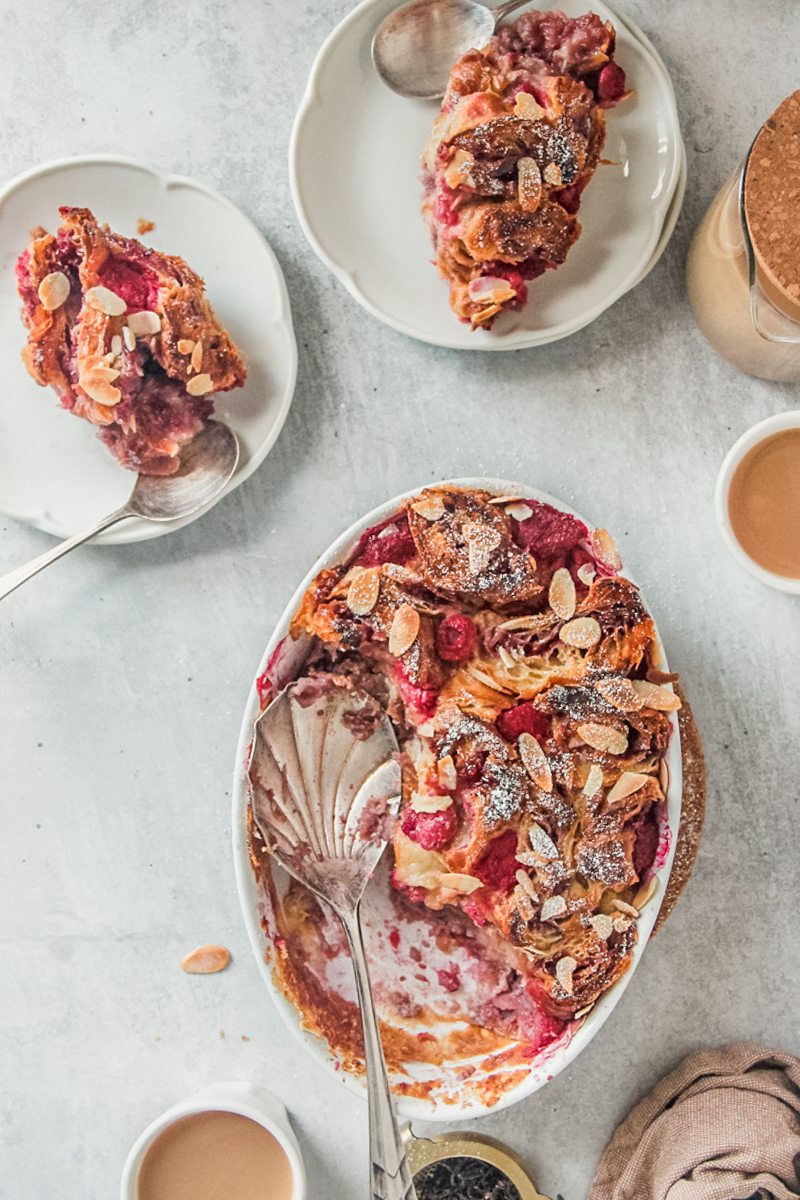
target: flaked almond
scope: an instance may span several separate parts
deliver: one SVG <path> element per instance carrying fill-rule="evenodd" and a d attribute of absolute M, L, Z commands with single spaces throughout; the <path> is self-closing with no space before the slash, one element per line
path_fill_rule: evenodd
<path fill-rule="evenodd" d="M 79 382 L 82 389 L 95 403 L 107 407 L 114 407 L 120 402 L 122 395 L 121 391 L 110 382 L 94 374 L 80 377 Z"/>
<path fill-rule="evenodd" d="M 127 305 L 124 299 L 107 287 L 101 285 L 87 289 L 85 296 L 86 303 L 91 307 L 110 316 L 120 316 L 125 313 Z"/>
<path fill-rule="evenodd" d="M 64 304 L 69 295 L 71 286 L 68 276 L 62 272 L 56 271 L 48 274 L 41 280 L 38 289 L 39 300 L 46 311 L 55 311 Z"/>
<path fill-rule="evenodd" d="M 555 571 L 551 579 L 548 596 L 550 606 L 555 614 L 562 620 L 567 621 L 574 616 L 576 605 L 576 589 L 571 573 L 567 568 L 563 567 Z"/>
<path fill-rule="evenodd" d="M 121 354 L 123 346 L 123 341 L 121 335 L 116 334 L 111 338 L 110 349 L 110 355 L 115 358 Z"/>
<path fill-rule="evenodd" d="M 505 512 L 515 520 L 519 522 L 525 521 L 533 515 L 533 511 L 528 505 L 523 502 L 517 502 L 507 505 Z"/>
<path fill-rule="evenodd" d="M 549 615 L 539 614 L 531 614 L 512 618 L 499 624 L 498 628 L 503 631 L 534 630 L 547 628 L 553 624 L 552 619 Z"/>
<path fill-rule="evenodd" d="M 627 931 L 631 926 L 632 922 L 629 917 L 623 915 L 619 915 L 614 918 L 613 923 L 614 930 L 621 933 Z"/>
<path fill-rule="evenodd" d="M 518 193 L 519 203 L 522 210 L 531 213 L 539 209 L 543 194 L 542 174 L 536 160 L 528 156 L 518 159 Z"/>
<path fill-rule="evenodd" d="M 661 685 L 651 683 L 645 680 L 634 680 L 631 685 L 642 702 L 642 706 L 659 711 L 677 711 L 682 707 L 680 698 L 671 688 Z"/>
<path fill-rule="evenodd" d="M 453 797 L 450 795 L 441 795 L 429 793 L 413 792 L 410 801 L 410 806 L 414 811 L 422 813 L 434 813 L 444 811 L 453 805 Z"/>
<path fill-rule="evenodd" d="M 565 914 L 567 910 L 566 900 L 563 896 L 558 895 L 549 897 L 543 902 L 540 913 L 540 919 L 543 921 L 548 921 Z"/>
<path fill-rule="evenodd" d="M 533 901 L 538 901 L 539 897 L 535 887 L 531 878 L 524 870 L 520 869 L 516 871 L 516 880 L 519 885 Z"/>
<path fill-rule="evenodd" d="M 659 784 L 664 795 L 667 794 L 669 786 L 669 769 L 666 762 L 663 758 L 659 765 Z"/>
<path fill-rule="evenodd" d="M 198 340 L 192 349 L 190 362 L 192 370 L 196 372 L 200 372 L 203 358 L 203 344 L 201 340 Z"/>
<path fill-rule="evenodd" d="M 438 876 L 438 881 L 441 887 L 445 888 L 464 895 L 468 895 L 483 886 L 481 881 L 473 876 L 467 874 L 455 873 L 443 873 Z"/>
<path fill-rule="evenodd" d="M 416 641 L 420 627 L 420 615 L 414 607 L 407 603 L 403 603 L 395 612 L 389 634 L 388 645 L 390 653 L 395 657 L 403 655 Z"/>
<path fill-rule="evenodd" d="M 617 571 L 621 568 L 622 562 L 615 543 L 609 532 L 603 528 L 591 531 L 590 541 L 595 557 L 610 569 Z"/>
<path fill-rule="evenodd" d="M 540 789 L 546 792 L 552 792 L 553 785 L 552 772 L 546 755 L 537 739 L 531 734 L 523 731 L 518 738 L 518 748 L 522 762 L 529 776 Z"/>
<path fill-rule="evenodd" d="M 582 583 L 588 587 L 591 585 L 596 577 L 596 570 L 592 563 L 587 562 L 582 564 L 577 571 L 577 576 Z"/>
<path fill-rule="evenodd" d="M 368 569 L 360 573 L 351 583 L 347 593 L 346 602 L 351 611 L 356 615 L 361 616 L 365 615 L 372 611 L 377 601 L 380 590 L 380 579 L 377 571 Z"/>
<path fill-rule="evenodd" d="M 186 356 L 190 355 L 194 348 L 195 342 L 191 339 L 179 339 L 177 343 L 177 349 L 180 354 Z"/>
<path fill-rule="evenodd" d="M 200 946 L 185 955 L 181 961 L 181 966 L 185 973 L 200 974 L 207 974 L 219 972 L 227 967 L 231 959 L 230 953 L 225 946 L 209 944 Z"/>
<path fill-rule="evenodd" d="M 473 575 L 479 574 L 488 566 L 493 553 L 501 542 L 501 536 L 499 532 L 476 522 L 468 522 L 463 525 L 462 533 L 467 544 L 469 568 Z"/>
<path fill-rule="evenodd" d="M 521 886 L 517 886 L 514 890 L 514 895 L 517 909 L 521 918 L 527 922 L 531 921 L 535 915 L 532 899 L 528 894 Z"/>
<path fill-rule="evenodd" d="M 626 798 L 640 790 L 647 784 L 651 777 L 646 774 L 635 772 L 625 771 L 619 777 L 607 795 L 607 802 L 612 804 Z"/>
<path fill-rule="evenodd" d="M 548 860 L 554 860 L 558 858 L 559 854 L 557 847 L 553 841 L 543 828 L 535 822 L 529 830 L 529 841 L 534 852 L 541 858 Z M 519 856 L 517 858 L 519 862 Z"/>
<path fill-rule="evenodd" d="M 92 379 L 108 383 L 112 383 L 121 375 L 119 370 L 105 363 L 95 362 L 82 378 Z"/>
<path fill-rule="evenodd" d="M 525 866 L 534 867 L 541 865 L 541 861 L 540 857 L 528 851 L 519 851 L 515 857 L 515 861 Z"/>
<path fill-rule="evenodd" d="M 588 924 L 602 940 L 606 940 L 610 937 L 613 930 L 613 919 L 610 915 L 604 914 L 597 914 L 589 918 Z"/>
<path fill-rule="evenodd" d="M 437 775 L 440 786 L 444 787 L 449 791 L 453 791 L 456 787 L 458 782 L 456 766 L 451 755 L 447 754 L 438 760 L 437 765 Z"/>
<path fill-rule="evenodd" d="M 201 396 L 213 390 L 214 385 L 210 375 L 206 373 L 194 376 L 187 381 L 186 388 L 187 392 L 193 396 Z"/>
<path fill-rule="evenodd" d="M 598 643 L 601 638 L 601 627 L 596 619 L 592 617 L 579 617 L 569 621 L 560 629 L 559 638 L 563 643 L 580 649 L 589 649 Z"/>
<path fill-rule="evenodd" d="M 609 704 L 621 711 L 635 711 L 642 708 L 643 703 L 630 680 L 621 676 L 615 676 L 600 680 L 595 683 L 595 689 Z"/>
<path fill-rule="evenodd" d="M 594 795 L 602 789 L 604 781 L 604 775 L 601 767 L 596 764 L 591 764 L 583 789 L 583 794 L 589 796 Z"/>
<path fill-rule="evenodd" d="M 502 495 L 493 497 L 487 502 L 491 505 L 504 505 L 520 501 L 524 498 L 519 495 Z"/>
<path fill-rule="evenodd" d="M 412 503 L 410 507 L 417 513 L 425 519 L 431 522 L 435 522 L 439 520 L 444 516 L 446 509 L 443 501 L 440 496 L 432 496 L 428 497 L 424 497 L 418 501 Z"/>
<path fill-rule="evenodd" d="M 127 350 L 131 352 L 136 349 L 136 338 L 133 332 L 128 325 L 123 326 L 122 335 L 124 343 Z"/>
<path fill-rule="evenodd" d="M 610 900 L 611 907 L 622 913 L 626 914 L 634 919 L 638 918 L 639 914 L 638 910 L 630 904 L 616 897 Z"/>
<path fill-rule="evenodd" d="M 659 885 L 659 880 L 654 874 L 648 881 L 639 888 L 633 899 L 633 905 L 637 910 L 641 910 L 655 894 Z"/>
<path fill-rule="evenodd" d="M 557 163 L 553 162 L 546 165 L 543 174 L 544 181 L 552 186 L 557 187 L 562 186 L 563 180 L 562 172 L 560 167 Z"/>
<path fill-rule="evenodd" d="M 545 115 L 545 109 L 538 103 L 533 95 L 527 92 L 520 91 L 515 98 L 514 115 L 524 117 L 530 119 L 539 119 Z"/>
<path fill-rule="evenodd" d="M 622 755 L 628 747 L 628 737 L 625 731 L 616 726 L 591 722 L 587 722 L 578 726 L 577 732 L 584 742 L 599 751 L 615 755 Z"/>
<path fill-rule="evenodd" d="M 127 324 L 136 338 L 141 337 L 152 336 L 160 332 L 161 326 L 161 319 L 157 313 L 147 310 L 128 314 Z"/>
<path fill-rule="evenodd" d="M 457 148 L 444 174 L 445 183 L 452 189 L 458 188 L 466 179 L 475 160 L 471 154 L 462 148 Z"/>
<path fill-rule="evenodd" d="M 557 961 L 555 970 L 556 978 L 561 987 L 568 995 L 572 995 L 574 990 L 573 985 L 573 979 L 574 973 L 577 967 L 577 962 L 572 956 L 564 956 Z"/>

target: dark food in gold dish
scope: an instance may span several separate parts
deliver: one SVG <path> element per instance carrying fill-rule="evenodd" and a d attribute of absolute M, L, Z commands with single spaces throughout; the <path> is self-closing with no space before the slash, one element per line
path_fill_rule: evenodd
<path fill-rule="evenodd" d="M 425 956 L 433 965 L 437 951 L 460 944 L 487 961 L 470 978 L 445 963 L 433 968 L 455 1007 L 479 1027 L 528 1043 L 529 1057 L 557 1038 L 628 969 L 640 908 L 650 892 L 651 869 L 667 851 L 665 757 L 680 701 L 660 668 L 655 628 L 636 587 L 619 573 L 621 564 L 610 534 L 536 499 L 510 498 L 452 486 L 423 490 L 389 520 L 367 532 L 346 564 L 322 570 L 308 590 L 290 626 L 293 639 L 311 636 L 311 651 L 303 667 L 310 697 L 334 683 L 365 691 L 389 712 L 402 747 L 403 803 L 393 834 L 391 883 L 397 930 L 384 912 L 374 920 L 387 944 L 398 951 L 402 921 L 426 920 L 434 935 Z M 285 982 L 296 999 L 321 1011 L 320 992 L 300 979 L 314 959 L 323 923 L 296 896 L 280 940 Z M 412 989 L 398 965 L 393 985 L 379 978 L 378 1002 L 408 1017 Z M 269 670 L 259 685 L 265 703 L 274 685 Z M 334 1043 L 339 1032 L 322 1018 L 317 1023 Z M 433 988 L 415 988 L 427 1004 Z M 409 957 L 424 968 L 419 949 Z"/>
<path fill-rule="evenodd" d="M 39 385 L 54 387 L 63 407 L 99 426 L 99 436 L 124 467 L 144 474 L 165 475 L 178 471 L 181 450 L 203 427 L 214 411 L 213 394 L 242 386 L 247 374 L 239 353 L 205 298 L 203 280 L 180 258 L 163 254 L 99 225 L 89 209 L 61 207 L 62 224 L 55 236 L 38 227 L 16 266 L 17 286 L 23 302 L 22 318 L 30 333 L 23 355 L 29 371 Z"/>
<path fill-rule="evenodd" d="M 449 282 L 451 306 L 460 319 L 487 330 L 504 309 L 519 309 L 527 300 L 527 282 L 562 264 L 582 230 L 576 216 L 583 192 L 597 166 L 605 139 L 605 110 L 626 96 L 625 73 L 614 61 L 615 30 L 591 12 L 572 20 L 558 11 L 529 11 L 498 31 L 483 50 L 471 50 L 455 64 L 431 138 L 423 155 L 424 215 L 432 235 L 439 272 Z"/>

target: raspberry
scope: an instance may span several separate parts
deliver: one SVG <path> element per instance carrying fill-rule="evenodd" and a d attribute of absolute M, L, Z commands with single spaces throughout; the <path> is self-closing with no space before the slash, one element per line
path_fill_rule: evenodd
<path fill-rule="evenodd" d="M 473 653 L 477 640 L 477 632 L 473 621 L 467 616 L 456 613 L 450 613 L 440 623 L 436 631 L 436 647 L 439 657 L 448 662 L 457 662 L 467 658 Z"/>
<path fill-rule="evenodd" d="M 567 552 L 588 536 L 588 528 L 578 519 L 547 504 L 532 499 L 525 502 L 532 510 L 532 515 L 523 521 L 514 523 L 515 538 L 519 545 L 541 555 L 550 555 Z"/>
<path fill-rule="evenodd" d="M 516 885 L 516 875 L 519 865 L 516 860 L 517 846 L 517 830 L 508 830 L 492 841 L 484 855 L 472 869 L 471 874 L 481 880 L 487 888 L 506 893 L 511 892 Z"/>
<path fill-rule="evenodd" d="M 632 825 L 635 836 L 632 856 L 634 869 L 640 878 L 652 865 L 655 859 L 659 844 L 660 834 L 656 815 L 652 806 L 636 818 Z"/>
<path fill-rule="evenodd" d="M 501 735 L 509 742 L 516 742 L 522 732 L 530 733 L 540 741 L 546 739 L 550 734 L 550 722 L 548 717 L 535 708 L 532 702 L 526 701 L 514 708 L 508 709 L 498 715 L 496 722 L 496 726 Z"/>
<path fill-rule="evenodd" d="M 453 992 L 458 991 L 461 985 L 460 974 L 460 969 L 457 963 L 450 963 L 448 968 L 437 969 L 437 975 L 440 986 L 448 992 Z"/>
<path fill-rule="evenodd" d="M 391 518 L 382 524 L 367 531 L 361 538 L 352 561 L 354 565 L 373 567 L 389 562 L 402 565 L 415 555 L 415 547 L 406 516 L 402 515 L 396 518 Z"/>
<path fill-rule="evenodd" d="M 600 101 L 606 104 L 615 104 L 621 99 L 625 92 L 626 79 L 624 70 L 617 64 L 609 61 L 602 69 L 599 74 L 597 88 Z"/>
<path fill-rule="evenodd" d="M 426 850 L 440 850 L 451 841 L 457 825 L 457 814 L 454 804 L 447 808 L 438 812 L 418 812 L 411 807 L 406 808 L 401 823 L 401 830 L 409 838 Z"/>
<path fill-rule="evenodd" d="M 399 690 L 404 703 L 407 707 L 422 715 L 423 718 L 428 718 L 434 715 L 439 694 L 437 689 L 425 687 L 410 681 L 402 665 L 398 663 L 396 670 L 396 677 Z"/>
<path fill-rule="evenodd" d="M 427 891 L 424 887 L 418 886 L 413 886 L 406 883 L 399 877 L 396 868 L 391 872 L 391 883 L 394 889 L 403 894 L 408 901 L 413 904 L 424 904 L 426 899 Z"/>

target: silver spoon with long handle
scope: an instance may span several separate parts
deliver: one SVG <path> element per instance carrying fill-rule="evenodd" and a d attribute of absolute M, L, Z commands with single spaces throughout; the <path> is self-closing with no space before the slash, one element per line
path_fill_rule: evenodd
<path fill-rule="evenodd" d="M 100 521 L 97 525 L 62 542 L 30 562 L 0 577 L 0 600 L 8 595 L 23 583 L 61 557 L 107 528 L 129 517 L 137 517 L 156 522 L 167 522 L 191 515 L 209 503 L 218 496 L 233 475 L 239 460 L 239 444 L 235 433 L 224 423 L 212 421 L 182 450 L 180 470 L 171 476 L 152 476 L 140 475 L 126 504 Z"/>
<path fill-rule="evenodd" d="M 379 74 L 388 87 L 399 94 L 409 98 L 432 99 L 444 95 L 449 74 L 455 62 L 467 51 L 484 47 L 502 20 L 530 0 L 509 0 L 494 7 L 472 0 L 415 0 L 389 14 L 379 25 L 372 43 L 373 62 Z"/>
<path fill-rule="evenodd" d="M 351 953 L 363 1026 L 369 1112 L 371 1200 L 415 1200 L 415 1191 L 390 1092 L 361 933 L 360 906 L 364 891 L 386 847 L 385 816 L 399 804 L 401 773 L 396 758 L 397 742 L 389 719 L 369 697 L 337 687 L 313 694 L 318 682 L 302 680 L 289 686 L 269 705 L 256 724 L 248 774 L 253 817 L 267 849 L 284 869 L 333 909 L 343 926 Z"/>

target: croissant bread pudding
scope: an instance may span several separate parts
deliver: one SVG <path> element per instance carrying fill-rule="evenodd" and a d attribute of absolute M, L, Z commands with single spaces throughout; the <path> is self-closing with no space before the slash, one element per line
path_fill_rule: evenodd
<path fill-rule="evenodd" d="M 611 535 L 538 500 L 447 486 L 427 489 L 363 537 L 346 563 L 319 572 L 294 615 L 287 644 L 305 640 L 310 648 L 301 670 L 310 702 L 329 686 L 344 686 L 371 697 L 375 712 L 388 711 L 401 745 L 402 805 L 393 829 L 384 874 L 370 886 L 363 906 L 367 943 L 388 1058 L 401 1075 L 411 1062 L 435 1063 L 504 1053 L 505 1083 L 483 1078 L 481 1100 L 491 1103 L 520 1067 L 565 1038 L 630 965 L 640 908 L 652 892 L 653 870 L 667 854 L 665 758 L 680 702 L 661 668 L 656 630 L 635 585 L 625 578 Z M 339 926 L 296 884 L 279 900 L 257 840 L 251 840 L 253 862 L 273 900 L 266 930 L 278 947 L 279 983 L 345 1062 L 360 1057 L 357 1011 L 339 962 L 344 950 Z M 283 682 L 274 675 L 281 646 L 259 684 L 263 703 Z M 420 1095 L 430 1084 L 406 1078 L 397 1089 Z"/>
<path fill-rule="evenodd" d="M 453 67 L 440 112 L 423 156 L 424 216 L 432 236 L 439 273 L 449 283 L 451 308 L 461 320 L 488 330 L 503 309 L 520 309 L 526 302 L 528 282 L 561 265 L 582 230 L 577 218 L 582 193 L 597 168 L 605 137 L 605 113 L 626 95 L 625 73 L 614 60 L 615 29 L 591 12 L 572 20 L 559 11 L 526 11 L 513 23 L 502 27 L 482 50 L 470 50 Z"/>
<path fill-rule="evenodd" d="M 204 281 L 179 258 L 162 254 L 100 225 L 88 208 L 60 208 L 62 223 L 55 236 L 38 227 L 17 262 L 16 276 L 28 338 L 23 356 L 30 373 L 40 385 L 54 388 L 63 407 L 99 427 L 99 436 L 123 466 L 143 474 L 168 475 L 179 470 L 181 449 L 201 430 L 214 411 L 213 394 L 242 386 L 247 372 L 238 351 L 204 296 Z"/>

